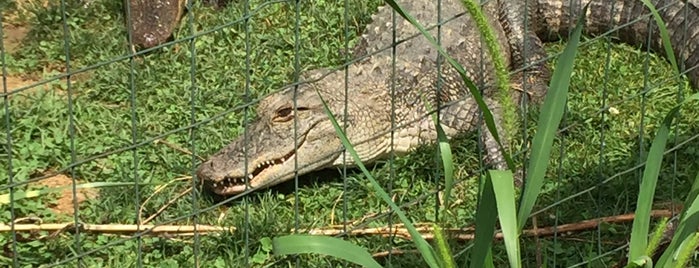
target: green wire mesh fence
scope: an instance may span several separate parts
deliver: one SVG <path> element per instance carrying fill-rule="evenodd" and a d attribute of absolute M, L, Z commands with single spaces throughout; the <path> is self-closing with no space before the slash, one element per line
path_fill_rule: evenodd
<path fill-rule="evenodd" d="M 260 136 L 249 126 L 257 117 L 260 100 L 281 90 L 308 85 L 306 74 L 319 70 L 343 74 L 337 92 L 352 90 L 352 64 L 371 67 L 371 53 L 362 53 L 361 35 L 382 1 L 145 1 L 63 0 L 59 2 L 31 1 L 0 1 L 3 86 L 2 124 L 5 134 L 0 187 L 1 266 L 14 267 L 44 266 L 75 267 L 129 266 L 144 267 L 267 267 L 272 266 L 321 267 L 352 266 L 341 261 L 318 255 L 273 257 L 270 239 L 295 232 L 342 237 L 369 249 L 385 266 L 424 267 L 422 262 L 392 212 L 372 191 L 363 174 L 350 167 L 332 168 L 301 175 L 273 187 L 227 196 L 215 195 L 202 186 L 196 172 L 201 163 L 239 136 L 252 143 Z M 633 22 L 587 36 L 580 48 L 566 114 L 556 140 L 546 183 L 522 239 L 522 256 L 525 266 L 575 267 L 580 266 L 609 267 L 624 259 L 644 157 L 659 121 L 683 96 L 696 91 L 699 33 L 699 20 L 690 17 L 699 13 L 699 4 L 689 0 L 667 26 L 682 33 L 679 67 L 686 76 L 678 80 L 661 52 L 650 49 L 659 37 L 651 16 L 638 16 Z M 483 157 L 480 131 L 452 139 L 457 181 L 449 207 L 442 208 L 442 167 L 435 145 L 420 146 L 407 155 L 393 155 L 371 166 L 376 178 L 418 226 L 448 218 L 443 227 L 453 229 L 452 249 L 458 263 L 463 263 L 472 247 L 473 224 Z M 698 169 L 699 110 L 687 109 L 675 124 L 656 196 L 658 216 L 674 216 Z M 520 130 L 510 138 L 517 165 L 523 164 L 538 117 L 536 108 L 519 115 Z M 552 66 L 565 44 L 557 36 L 545 36 L 548 65 Z M 647 36 L 618 36 L 630 28 L 648 24 L 652 29 Z M 629 9 L 629 1 L 609 1 L 619 17 L 641 9 Z M 493 255 L 496 264 L 507 264 L 504 246 L 496 243 Z M 660 11 L 676 7 L 675 1 L 654 1 Z M 538 1 L 548 3 L 568 3 L 572 11 L 586 1 Z M 358 120 L 336 115 L 344 125 Z M 367 102 L 345 98 L 346 106 Z M 302 135 L 297 121 L 291 135 Z M 396 98 L 401 85 L 390 83 Z M 290 148 L 298 148 L 303 141 L 296 138 Z M 395 70 L 400 63 L 394 63 L 385 70 Z M 528 0 L 531 9 L 537 2 Z"/>

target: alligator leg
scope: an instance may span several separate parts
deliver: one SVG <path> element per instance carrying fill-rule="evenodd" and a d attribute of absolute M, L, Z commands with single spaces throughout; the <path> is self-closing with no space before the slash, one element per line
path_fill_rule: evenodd
<path fill-rule="evenodd" d="M 508 37 L 508 41 L 511 52 L 511 68 L 514 70 L 521 70 L 516 73 L 512 80 L 513 84 L 528 95 L 535 102 L 540 102 L 546 94 L 551 73 L 543 60 L 547 55 L 542 42 L 536 34 L 534 26 L 535 19 L 534 15 L 537 9 L 537 5 L 535 1 L 529 0 L 504 0 L 499 2 L 499 18 L 504 30 Z"/>

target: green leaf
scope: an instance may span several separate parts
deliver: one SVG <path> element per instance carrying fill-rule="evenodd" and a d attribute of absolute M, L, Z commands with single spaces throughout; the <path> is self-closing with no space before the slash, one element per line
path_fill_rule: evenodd
<path fill-rule="evenodd" d="M 553 142 L 565 110 L 572 72 L 583 27 L 585 23 L 585 16 L 581 15 L 578 19 L 576 26 L 568 42 L 555 67 L 549 87 L 541 111 L 536 133 L 532 142 L 532 149 L 525 186 L 521 199 L 518 217 L 519 222 L 518 226 L 520 230 L 524 227 L 542 188 L 551 153 Z M 580 14 L 586 14 L 588 8 L 587 4 Z"/>
<path fill-rule="evenodd" d="M 647 235 L 650 222 L 650 212 L 656 187 L 664 150 L 669 133 L 670 124 L 674 119 L 681 105 L 681 103 L 671 111 L 666 117 L 656 135 L 647 158 L 638 199 L 636 213 L 636 217 L 633 223 L 630 246 L 629 257 L 629 261 L 641 257 L 647 246 L 648 240 Z M 677 64 L 665 23 L 655 7 L 649 0 L 641 0 L 650 11 L 659 29 L 666 55 L 679 79 L 680 71 Z M 658 266 L 664 266 L 668 265 L 669 252 L 674 252 L 677 248 L 677 241 L 684 241 L 689 234 L 678 230 L 670 245 L 666 250 L 659 260 Z M 676 236 L 680 234 L 685 237 Z"/>
<path fill-rule="evenodd" d="M 660 126 L 652 143 L 646 159 L 645 167 L 639 192 L 635 214 L 636 216 L 633 223 L 630 244 L 629 257 L 629 262 L 643 256 L 644 252 L 647 247 L 648 239 L 647 235 L 649 231 L 650 219 L 650 213 L 662 161 L 671 125 L 683 104 L 694 100 L 699 99 L 699 93 L 690 97 L 672 109 L 667 115 Z M 659 262 L 660 265 L 664 264 Z"/>
<path fill-rule="evenodd" d="M 454 171 L 454 165 L 452 151 L 448 140 L 440 124 L 436 124 L 436 119 L 435 123 L 438 135 L 439 149 L 440 154 L 444 170 L 443 169 L 445 182 L 444 183 L 445 186 L 444 191 L 444 209 L 448 209 L 450 203 L 451 191 L 453 187 L 454 181 L 453 177 Z"/>
<path fill-rule="evenodd" d="M 652 15 L 659 29 L 660 34 L 662 41 L 663 46 L 668 60 L 669 60 L 678 78 L 680 77 L 680 71 L 673 51 L 672 45 L 670 41 L 669 33 L 664 22 L 662 18 L 653 4 L 648 0 L 641 0 L 651 12 Z"/>
<path fill-rule="evenodd" d="M 271 239 L 268 237 L 264 237 L 260 239 L 260 242 L 262 251 L 267 252 L 273 250 L 272 239 Z"/>
<path fill-rule="evenodd" d="M 432 112 L 431 117 L 437 133 L 437 138 L 439 147 L 440 158 L 443 165 L 444 171 L 445 182 L 444 197 L 444 203 L 443 207 L 448 209 L 452 189 L 454 184 L 453 177 L 454 172 L 453 161 L 453 156 L 450 144 L 448 139 L 442 127 L 438 122 L 437 114 Z M 432 110 L 430 103 L 427 99 L 423 97 L 423 103 L 425 104 L 427 112 Z"/>
<path fill-rule="evenodd" d="M 491 247 L 497 219 L 497 212 L 496 201 L 492 183 L 490 181 L 490 174 L 489 172 L 483 181 L 480 184 L 481 191 L 478 199 L 478 203 L 475 220 L 475 229 L 474 246 L 471 252 L 470 259 L 470 267 L 474 268 L 489 267 L 494 267 L 491 254 Z"/>
<path fill-rule="evenodd" d="M 629 262 L 635 259 L 642 257 L 647 247 L 650 219 L 650 212 L 652 205 L 663 156 L 663 154 L 669 134 L 669 129 L 672 122 L 675 117 L 676 113 L 672 113 L 665 118 L 663 123 L 658 130 L 650 148 L 647 159 L 638 196 L 634 222 L 633 222 L 630 245 L 629 258 Z"/>
<path fill-rule="evenodd" d="M 648 256 L 643 256 L 639 258 L 629 263 L 630 264 L 625 267 L 640 267 L 651 268 L 653 267 L 653 263 L 652 259 Z"/>
<path fill-rule="evenodd" d="M 491 170 L 489 171 L 497 205 L 497 209 L 506 249 L 510 266 L 516 268 L 521 267 L 519 241 L 519 232 L 517 224 L 514 183 L 514 178 L 511 171 Z"/>
<path fill-rule="evenodd" d="M 339 238 L 322 236 L 302 235 L 286 235 L 288 236 L 277 237 L 273 239 L 273 252 L 275 256 L 295 254 L 306 254 L 310 253 L 327 255 L 342 259 L 364 267 L 377 268 L 382 267 L 379 263 L 375 261 L 367 249 L 343 240 Z"/>

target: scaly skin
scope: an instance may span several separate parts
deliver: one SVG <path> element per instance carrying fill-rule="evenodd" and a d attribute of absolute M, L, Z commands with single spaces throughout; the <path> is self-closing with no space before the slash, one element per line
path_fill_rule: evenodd
<path fill-rule="evenodd" d="M 538 14 L 534 17 L 542 19 L 534 24 L 536 33 L 543 41 L 556 41 L 562 36 L 567 36 L 574 26 L 574 21 L 578 17 L 583 6 L 590 3 L 584 33 L 593 36 L 602 34 L 623 25 L 623 27 L 611 34 L 620 41 L 633 46 L 646 46 L 648 37 L 648 19 L 653 20 L 649 15 L 649 11 L 640 0 L 595 0 L 553 1 L 539 0 Z M 699 0 L 651 0 L 661 16 L 667 27 L 678 65 L 683 63 L 691 84 L 695 88 L 699 88 Z M 657 25 L 652 23 L 650 48 L 661 55 L 665 55 Z M 645 18 L 637 21 L 639 17 Z M 570 7 L 571 1 L 574 6 Z"/>
<path fill-rule="evenodd" d="M 437 80 L 437 53 L 421 35 L 396 45 L 395 58 L 396 73 L 392 73 L 392 49 L 380 50 L 392 45 L 392 9 L 382 6 L 367 27 L 354 53 L 359 56 L 372 55 L 350 66 L 346 97 L 344 72 L 331 72 L 320 79 L 323 70 L 311 72 L 306 75 L 320 80 L 272 94 L 260 102 L 258 119 L 249 126 L 248 139 L 240 137 L 211 157 L 198 168 L 198 176 L 214 193 L 225 195 L 271 186 L 315 170 L 346 164 L 352 166 L 352 157 L 342 157 L 343 148 L 323 108 L 316 89 L 341 123 L 347 102 L 347 135 L 365 164 L 387 157 L 392 150 L 399 154 L 407 152 L 419 144 L 433 142 L 436 138 L 434 126 L 423 101 L 427 100 L 430 107 L 440 107 L 440 123 L 450 138 L 458 133 L 472 130 L 479 125 L 479 110 L 468 94 L 457 73 L 446 62 L 439 62 L 441 77 Z M 495 30 L 502 50 L 514 70 L 543 58 L 540 39 L 555 40 L 560 36 L 566 36 L 574 24 L 580 5 L 570 9 L 568 0 L 527 0 L 527 25 L 524 19 L 523 0 L 508 3 L 492 1 L 483 8 Z M 678 60 L 687 67 L 690 81 L 696 88 L 699 81 L 699 10 L 695 0 L 685 3 L 677 1 L 663 1 L 653 0 L 667 23 Z M 465 69 L 470 79 L 485 85 L 495 85 L 493 68 L 487 56 L 481 61 L 480 35 L 468 16 L 461 16 L 441 26 L 441 44 Z M 636 0 L 593 0 L 580 3 L 592 2 L 587 18 L 586 34 L 598 35 L 638 17 L 639 12 L 648 13 L 642 3 Z M 544 95 L 549 74 L 544 65 L 540 63 L 526 68 L 527 74 L 513 76 L 514 84 L 528 84 L 537 98 Z M 437 20 L 436 1 L 405 0 L 398 3 L 424 25 L 433 25 Z M 618 36 L 621 41 L 634 45 L 645 44 L 647 36 L 647 19 L 620 29 Z M 485 132 L 486 161 L 499 169 L 505 168 L 501 153 L 489 133 Z M 442 19 L 451 18 L 464 10 L 458 0 L 442 0 Z M 409 23 L 397 17 L 396 40 L 406 39 L 417 32 Z M 494 90 L 484 85 L 482 89 L 498 127 L 501 119 L 498 104 L 491 99 Z M 651 48 L 656 51 L 663 51 L 654 25 Z M 610 7 L 613 2 L 618 12 L 611 16 Z M 684 11 L 690 20 L 683 25 Z"/>

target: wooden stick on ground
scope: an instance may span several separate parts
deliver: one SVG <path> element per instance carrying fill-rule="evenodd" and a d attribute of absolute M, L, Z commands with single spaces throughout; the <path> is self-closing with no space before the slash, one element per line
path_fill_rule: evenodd
<path fill-rule="evenodd" d="M 170 237 L 175 236 L 193 236 L 195 231 L 200 234 L 227 232 L 235 232 L 235 227 L 223 227 L 207 225 L 162 225 L 158 226 L 154 225 L 142 225 L 138 226 L 133 224 L 80 224 L 81 231 L 86 232 L 109 234 L 113 234 L 128 235 L 148 230 L 152 230 L 147 235 L 153 236 L 166 235 Z M 65 231 L 75 229 L 74 223 L 69 223 L 47 224 L 14 224 L 14 230 L 18 232 L 49 231 Z M 11 231 L 11 226 L 6 224 L 0 224 L 0 232 L 7 232 Z"/>
<path fill-rule="evenodd" d="M 522 237 L 542 237 L 553 236 L 554 234 L 565 235 L 570 233 L 583 231 L 593 229 L 602 223 L 619 223 L 630 222 L 634 220 L 636 214 L 634 213 L 599 218 L 555 226 L 523 230 Z M 349 231 L 349 235 L 362 236 L 369 236 L 376 235 L 385 237 L 393 235 L 409 240 L 411 236 L 407 230 L 398 223 L 390 227 L 364 228 Z M 473 240 L 475 235 L 473 228 L 451 228 L 443 230 L 452 238 L 459 240 Z M 324 235 L 329 236 L 340 235 L 344 233 L 341 227 L 335 227 L 311 229 L 300 231 L 313 235 Z M 416 228 L 422 235 L 424 239 L 431 240 L 434 238 L 431 225 L 424 225 L 416 224 Z M 650 216 L 655 218 L 670 217 L 673 215 L 672 210 L 652 210 Z M 499 232 L 495 234 L 495 239 L 502 239 L 502 233 Z"/>

